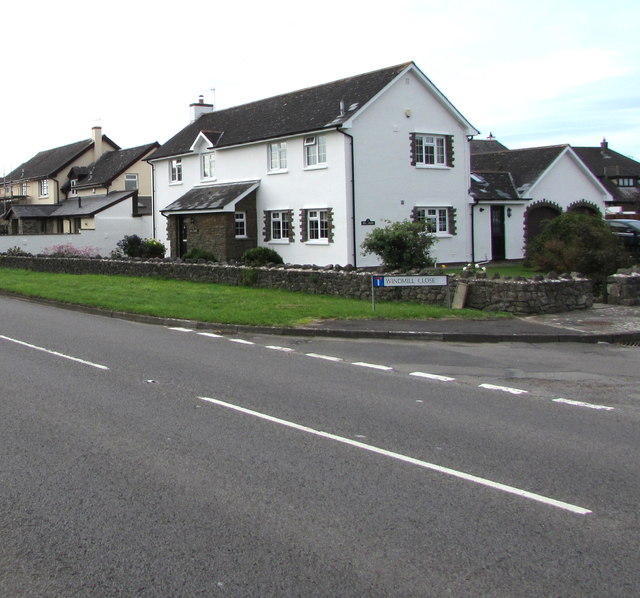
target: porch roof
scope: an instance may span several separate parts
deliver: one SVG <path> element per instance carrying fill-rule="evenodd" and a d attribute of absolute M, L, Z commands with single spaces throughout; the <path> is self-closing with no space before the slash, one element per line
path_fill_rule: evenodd
<path fill-rule="evenodd" d="M 257 188 L 260 180 L 251 180 L 228 183 L 223 183 L 193 188 L 161 211 L 164 215 L 189 212 L 189 213 L 198 212 L 223 211 L 227 207 L 242 199 Z"/>

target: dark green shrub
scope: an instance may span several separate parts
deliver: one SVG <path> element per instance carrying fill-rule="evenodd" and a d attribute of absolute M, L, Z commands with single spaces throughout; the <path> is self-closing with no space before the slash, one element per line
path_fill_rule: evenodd
<path fill-rule="evenodd" d="M 201 249 L 197 248 L 193 248 L 188 251 L 183 257 L 184 259 L 197 260 L 203 260 L 212 262 L 216 262 L 217 260 L 216 256 L 212 253 L 208 251 Z"/>
<path fill-rule="evenodd" d="M 436 237 L 429 232 L 427 221 L 414 222 L 406 220 L 404 221 L 391 223 L 382 228 L 378 227 L 368 234 L 361 246 L 366 254 L 374 254 L 378 256 L 385 267 L 393 269 L 407 269 L 423 268 L 433 266 L 434 261 L 430 254 L 432 247 L 436 241 Z"/>
<path fill-rule="evenodd" d="M 283 264 L 283 259 L 275 250 L 264 247 L 258 247 L 247 250 L 242 256 L 242 260 L 245 264 L 253 266 L 263 266 L 270 263 L 279 264 Z"/>
<path fill-rule="evenodd" d="M 143 239 L 137 235 L 127 235 L 122 240 L 117 243 L 118 250 L 128 257 L 136 257 L 147 258 L 164 257 L 166 249 L 163 244 L 153 239 Z"/>
<path fill-rule="evenodd" d="M 527 247 L 527 261 L 534 269 L 544 272 L 555 271 L 559 273 L 579 272 L 593 280 L 596 293 L 604 291 L 605 278 L 614 273 L 620 268 L 630 265 L 631 259 L 620 241 L 600 217 L 576 212 L 567 212 L 548 222 L 541 232 Z"/>

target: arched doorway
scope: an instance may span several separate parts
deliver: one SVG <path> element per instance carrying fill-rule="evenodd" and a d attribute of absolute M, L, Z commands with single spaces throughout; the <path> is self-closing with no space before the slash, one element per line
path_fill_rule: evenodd
<path fill-rule="evenodd" d="M 542 202 L 537 204 L 529 206 L 526 211 L 525 218 L 525 240 L 527 247 L 531 242 L 542 230 L 547 223 L 561 214 L 562 210 L 560 206 L 547 202 Z"/>

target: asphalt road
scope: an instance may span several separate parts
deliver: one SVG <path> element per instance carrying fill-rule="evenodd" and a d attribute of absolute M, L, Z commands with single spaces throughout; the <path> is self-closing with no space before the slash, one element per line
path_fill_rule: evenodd
<path fill-rule="evenodd" d="M 341 341 L 223 336 L 113 320 L 5 298 L 0 300 L 0 595 L 13 597 L 120 596 L 414 596 L 418 597 L 640 596 L 638 499 L 640 488 L 638 460 L 640 411 L 637 390 L 638 348 L 567 345 L 550 347 Z"/>

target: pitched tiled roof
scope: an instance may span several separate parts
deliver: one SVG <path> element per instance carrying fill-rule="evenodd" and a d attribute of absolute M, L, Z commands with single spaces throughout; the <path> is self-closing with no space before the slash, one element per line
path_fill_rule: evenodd
<path fill-rule="evenodd" d="M 506 172 L 484 172 L 474 171 L 471 175 L 471 195 L 477 200 L 504 200 L 504 201 L 521 199 L 515 187 L 510 173 Z"/>
<path fill-rule="evenodd" d="M 475 154 L 495 152 L 508 150 L 508 148 L 501 143 L 495 139 L 472 139 L 470 142 L 470 150 L 471 154 Z"/>
<path fill-rule="evenodd" d="M 117 177 L 155 148 L 159 147 L 159 143 L 155 142 L 144 145 L 131 148 L 107 152 L 101 156 L 98 160 L 87 167 L 86 172 L 79 169 L 72 169 L 79 177 L 77 188 L 96 187 L 107 186 Z"/>
<path fill-rule="evenodd" d="M 33 205 L 14 205 L 8 210 L 6 215 L 14 214 L 18 218 L 69 217 L 86 217 L 91 216 L 121 201 L 130 198 L 138 192 L 134 190 L 126 191 L 114 192 L 102 195 L 87 197 L 68 199 L 59 204 Z"/>
<path fill-rule="evenodd" d="M 598 177 L 629 177 L 631 176 L 640 177 L 640 163 L 624 155 L 612 150 L 607 147 L 573 147 L 573 149 L 593 174 Z"/>
<path fill-rule="evenodd" d="M 15 169 L 5 177 L 7 181 L 14 181 L 40 179 L 51 177 L 56 175 L 61 171 L 66 168 L 76 159 L 93 146 L 92 138 L 51 149 L 42 151 Z M 106 135 L 103 135 L 103 140 L 118 148 Z"/>
<path fill-rule="evenodd" d="M 242 198 L 255 189 L 258 185 L 260 181 L 252 180 L 230 183 L 223 183 L 201 187 L 194 187 L 178 199 L 161 211 L 162 213 L 169 212 L 200 211 L 221 210 L 234 201 Z"/>
<path fill-rule="evenodd" d="M 635 204 L 640 210 L 640 186 L 626 187 L 618 187 L 612 179 L 623 178 L 633 178 L 637 181 L 640 176 L 640 163 L 626 156 L 608 148 L 607 143 L 597 147 L 573 147 L 575 152 L 587 167 L 600 181 L 615 200 L 628 206 Z"/>
<path fill-rule="evenodd" d="M 471 156 L 471 172 L 506 172 L 510 173 L 517 189 L 520 194 L 525 193 L 537 180 L 551 164 L 568 146 L 564 145 L 552 146 L 476 154 Z"/>
<path fill-rule="evenodd" d="M 149 159 L 154 159 L 189 153 L 192 145 L 200 132 L 205 132 L 208 138 L 214 137 L 218 148 L 335 127 L 347 121 L 359 109 L 414 63 L 409 62 L 391 67 L 313 87 L 308 88 L 226 109 L 204 114 L 162 145 Z M 221 133 L 217 140 L 210 132 Z"/>

